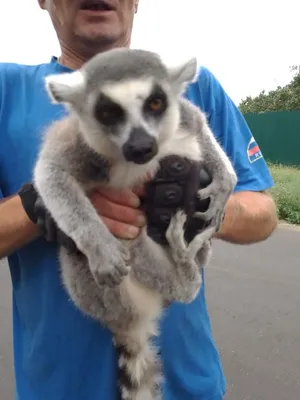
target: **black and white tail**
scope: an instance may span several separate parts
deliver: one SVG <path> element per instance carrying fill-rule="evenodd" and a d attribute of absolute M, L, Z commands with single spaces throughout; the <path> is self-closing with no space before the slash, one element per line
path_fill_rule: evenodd
<path fill-rule="evenodd" d="M 162 380 L 160 360 L 154 347 L 151 343 L 151 339 L 153 335 L 152 331 L 147 329 L 145 325 L 151 325 L 147 323 L 143 326 L 138 327 L 120 338 L 115 338 L 115 344 L 118 354 L 119 382 L 120 396 L 120 400 L 161 400 L 161 386 Z"/>

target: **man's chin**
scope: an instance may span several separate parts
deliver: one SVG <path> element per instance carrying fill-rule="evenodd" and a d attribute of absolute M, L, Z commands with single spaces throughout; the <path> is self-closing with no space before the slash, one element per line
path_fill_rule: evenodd
<path fill-rule="evenodd" d="M 93 47 L 100 47 L 98 48 L 104 47 L 104 48 L 113 46 L 118 41 L 121 36 L 119 32 L 112 32 L 111 29 L 107 30 L 103 27 L 86 27 L 86 29 L 81 29 L 76 32 L 76 36 L 78 40 L 79 40 L 85 45 Z"/>

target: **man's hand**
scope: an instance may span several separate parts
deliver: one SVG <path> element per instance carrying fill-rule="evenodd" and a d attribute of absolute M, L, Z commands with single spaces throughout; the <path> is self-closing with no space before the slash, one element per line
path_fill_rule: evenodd
<path fill-rule="evenodd" d="M 143 212 L 138 208 L 140 205 L 140 201 L 138 195 L 130 191 L 119 192 L 106 188 L 94 191 L 90 198 L 91 201 L 101 218 L 113 235 L 121 239 L 132 239 L 138 236 L 140 232 L 140 228 L 144 226 L 146 222 Z"/>

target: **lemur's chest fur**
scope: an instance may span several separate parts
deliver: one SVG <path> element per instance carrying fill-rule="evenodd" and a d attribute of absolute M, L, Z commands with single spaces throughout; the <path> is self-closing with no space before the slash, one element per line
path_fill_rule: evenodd
<path fill-rule="evenodd" d="M 111 187 L 118 188 L 130 188 L 144 182 L 152 176 L 154 176 L 159 167 L 159 163 L 161 159 L 172 154 L 176 154 L 180 156 L 189 158 L 191 160 L 199 161 L 201 158 L 201 151 L 196 136 L 192 136 L 187 132 L 183 130 L 179 130 L 170 140 L 162 144 L 156 157 L 146 164 L 140 165 L 124 161 L 120 161 L 110 167 L 109 174 L 109 179 L 106 184 Z"/>

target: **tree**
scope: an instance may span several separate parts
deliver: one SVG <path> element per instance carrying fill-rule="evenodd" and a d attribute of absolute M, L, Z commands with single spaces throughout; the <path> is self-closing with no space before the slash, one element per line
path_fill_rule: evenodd
<path fill-rule="evenodd" d="M 275 111 L 285 111 L 300 110 L 300 65 L 294 65 L 289 68 L 293 75 L 291 82 L 284 87 L 278 86 L 276 90 L 271 91 L 267 93 L 263 90 L 259 95 L 253 98 L 249 96 L 245 99 L 239 104 L 239 108 L 243 114 L 248 113 L 255 113 Z"/>

